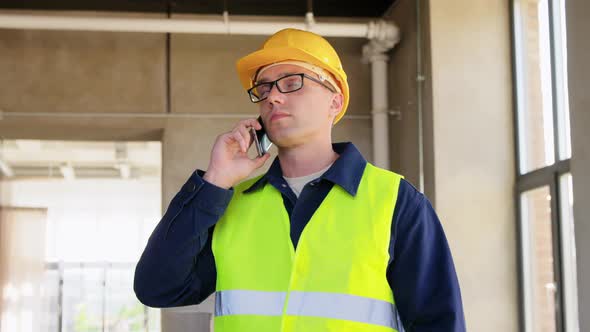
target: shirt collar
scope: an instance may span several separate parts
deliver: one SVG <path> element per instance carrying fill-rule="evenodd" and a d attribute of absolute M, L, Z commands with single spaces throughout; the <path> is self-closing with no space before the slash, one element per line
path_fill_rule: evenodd
<path fill-rule="evenodd" d="M 334 151 L 339 154 L 339 158 L 334 163 L 322 176 L 321 179 L 330 181 L 340 186 L 347 191 L 350 195 L 355 196 L 367 163 L 363 156 L 353 144 L 349 142 L 337 143 L 332 144 Z M 268 171 L 256 182 L 243 192 L 246 193 L 252 192 L 263 187 L 266 183 L 270 183 L 276 187 L 285 182 L 284 181 L 278 157 L 273 160 L 273 162 Z"/>

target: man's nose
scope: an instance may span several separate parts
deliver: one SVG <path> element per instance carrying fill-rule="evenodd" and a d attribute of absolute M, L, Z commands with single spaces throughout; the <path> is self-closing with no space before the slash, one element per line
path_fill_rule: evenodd
<path fill-rule="evenodd" d="M 269 92 L 268 97 L 267 97 L 270 103 L 283 103 L 284 99 L 284 95 L 283 93 L 279 91 L 277 84 L 274 84 Z"/>

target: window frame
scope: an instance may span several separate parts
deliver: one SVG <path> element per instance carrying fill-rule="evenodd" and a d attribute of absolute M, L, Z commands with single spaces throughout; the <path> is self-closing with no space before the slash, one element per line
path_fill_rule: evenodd
<path fill-rule="evenodd" d="M 101 291 L 103 295 L 101 299 L 101 327 L 104 332 L 105 331 L 107 311 L 107 288 L 108 284 L 107 279 L 107 274 L 110 270 L 125 269 L 132 271 L 135 269 L 136 263 L 130 262 L 61 262 L 45 262 L 45 271 L 56 271 L 58 275 L 56 287 L 57 289 L 57 303 L 56 303 L 58 311 L 57 332 L 63 331 L 64 323 L 64 315 L 63 311 L 64 307 L 64 277 L 66 269 L 80 269 L 89 268 L 100 269 L 102 272 L 102 278 L 100 284 Z M 144 326 L 145 331 L 150 331 L 148 306 L 142 305 L 144 318 Z"/>
<path fill-rule="evenodd" d="M 516 182 L 514 195 L 518 247 L 517 251 L 519 298 L 519 331 L 532 331 L 533 308 L 529 291 L 531 285 L 527 277 L 530 277 L 526 263 L 531 261 L 531 253 L 529 249 L 530 231 L 527 224 L 528 220 L 523 220 L 522 195 L 529 191 L 548 186 L 551 197 L 550 199 L 553 258 L 553 273 L 556 286 L 555 293 L 555 326 L 557 332 L 578 331 L 577 322 L 572 322 L 567 310 L 578 310 L 572 299 L 566 299 L 567 294 L 564 285 L 564 270 L 573 271 L 571 266 L 563 266 L 571 260 L 563 259 L 564 252 L 569 254 L 570 244 L 564 244 L 563 224 L 570 221 L 564 219 L 563 202 L 567 201 L 568 192 L 562 192 L 561 177 L 571 172 L 570 167 L 571 154 L 568 158 L 561 158 L 567 155 L 569 143 L 569 111 L 567 104 L 567 79 L 564 70 L 566 55 L 561 50 L 567 41 L 559 39 L 562 32 L 561 20 L 565 17 L 562 5 L 563 0 L 547 0 L 549 39 L 550 80 L 552 97 L 553 143 L 554 163 L 537 169 L 522 173 L 526 138 L 521 139 L 520 131 L 525 117 L 526 101 L 522 96 L 527 93 L 525 89 L 526 76 L 524 63 L 525 57 L 522 51 L 522 28 L 518 6 L 524 0 L 510 0 L 511 45 L 513 90 L 513 102 Z M 573 268 L 575 272 L 575 259 Z"/>

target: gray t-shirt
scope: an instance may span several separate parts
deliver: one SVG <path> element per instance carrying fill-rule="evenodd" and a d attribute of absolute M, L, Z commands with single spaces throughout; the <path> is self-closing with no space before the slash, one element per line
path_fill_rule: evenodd
<path fill-rule="evenodd" d="M 308 183 L 322 176 L 332 165 L 331 163 L 329 166 L 319 171 L 306 176 L 298 177 L 291 178 L 283 176 L 287 183 L 298 198 L 304 186 Z"/>

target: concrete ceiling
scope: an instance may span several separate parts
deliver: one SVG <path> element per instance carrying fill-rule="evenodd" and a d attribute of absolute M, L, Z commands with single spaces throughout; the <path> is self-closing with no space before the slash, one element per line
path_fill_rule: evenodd
<path fill-rule="evenodd" d="M 340 0 L 283 0 L 279 1 L 259 0 L 88 0 L 84 1 L 66 0 L 2 0 L 0 4 L 0 9 L 51 10 L 111 11 L 120 12 L 179 13 L 206 14 L 222 14 L 226 9 L 230 15 L 247 15 L 304 16 L 310 6 L 313 10 L 314 16 L 319 17 L 381 17 L 385 12 L 396 0 L 366 0 L 362 1 Z"/>

